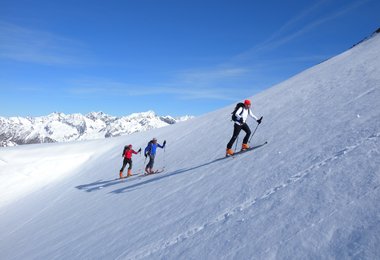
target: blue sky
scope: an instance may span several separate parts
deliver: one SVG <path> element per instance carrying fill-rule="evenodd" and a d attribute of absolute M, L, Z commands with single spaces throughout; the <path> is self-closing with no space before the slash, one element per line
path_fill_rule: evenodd
<path fill-rule="evenodd" d="M 380 1 L 376 0 L 294 0 L 290 1 L 220 0 L 87 0 L 44 1 L 38 0 L 0 0 L 0 116 L 40 116 L 54 112 L 73 113 L 84 113 L 99 111 L 118 116 L 150 110 L 154 110 L 158 115 L 200 115 L 236 102 L 264 90 L 304 70 L 346 50 L 359 41 L 368 36 L 380 26 Z"/>

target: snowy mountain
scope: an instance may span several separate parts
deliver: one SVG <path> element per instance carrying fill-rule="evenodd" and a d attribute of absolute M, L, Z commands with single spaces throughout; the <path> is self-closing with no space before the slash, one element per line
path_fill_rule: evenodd
<path fill-rule="evenodd" d="M 347 51 L 299 74 L 280 84 L 251 98 L 254 114 L 265 117 L 252 140 L 252 147 L 268 141 L 266 145 L 232 158 L 224 158 L 226 145 L 232 133 L 230 114 L 235 104 L 194 119 L 165 127 L 114 138 L 68 143 L 43 144 L 0 148 L 0 259 L 271 259 L 380 259 L 380 99 L 380 35 L 377 35 Z M 116 179 L 122 162 L 121 152 L 124 145 L 130 143 L 135 147 L 144 147 L 152 137 L 157 137 L 160 144 L 167 139 L 167 148 L 157 150 L 155 169 L 166 168 L 163 173 L 143 177 L 139 175 L 123 180 Z M 144 156 L 134 155 L 132 172 L 140 175 L 144 167 Z M 257 124 L 252 120 L 247 122 L 253 129 Z M 238 141 L 240 147 L 243 134 Z"/>
<path fill-rule="evenodd" d="M 173 124 L 193 118 L 189 116 L 174 118 L 170 116 L 158 116 L 152 111 L 140 113 L 135 113 L 128 116 L 120 117 L 116 117 L 105 114 L 101 112 L 93 112 L 86 115 L 78 114 L 72 114 L 66 115 L 62 113 L 53 113 L 47 116 L 39 117 L 26 117 L 28 118 L 16 117 L 6 118 L 0 117 L 0 146 L 13 146 L 23 144 L 41 143 L 64 142 L 78 140 L 86 140 L 103 138 L 119 136 L 161 127 Z"/>

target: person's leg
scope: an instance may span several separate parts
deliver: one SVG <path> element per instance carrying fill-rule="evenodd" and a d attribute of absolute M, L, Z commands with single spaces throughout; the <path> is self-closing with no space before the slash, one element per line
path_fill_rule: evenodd
<path fill-rule="evenodd" d="M 249 147 L 248 143 L 250 135 L 251 135 L 251 131 L 248 125 L 245 123 L 244 125 L 243 123 L 242 129 L 246 134 L 243 140 L 242 149 L 248 149 Z"/>
<path fill-rule="evenodd" d="M 241 126 L 237 124 L 234 124 L 234 128 L 233 135 L 230 140 L 228 144 L 227 145 L 227 149 L 231 149 L 241 130 Z"/>
<path fill-rule="evenodd" d="M 151 174 L 152 173 L 152 169 L 154 164 L 154 155 L 149 155 L 149 162 L 146 167 L 145 169 L 148 174 Z"/>
<path fill-rule="evenodd" d="M 125 167 L 127 163 L 127 158 L 124 158 L 123 162 L 123 166 L 122 167 L 120 170 L 119 177 L 122 178 L 123 178 L 123 172 Z"/>
<path fill-rule="evenodd" d="M 128 159 L 127 163 L 129 164 L 127 176 L 132 176 L 131 170 L 132 168 L 132 160 L 130 159 Z"/>
<path fill-rule="evenodd" d="M 125 159 L 124 157 L 122 168 L 121 167 L 120 171 L 123 172 L 128 162 L 126 157 Z"/>
<path fill-rule="evenodd" d="M 150 160 L 151 164 L 150 165 L 150 173 L 153 173 L 154 162 L 155 160 L 155 155 L 151 155 L 150 158 L 151 156 Z"/>

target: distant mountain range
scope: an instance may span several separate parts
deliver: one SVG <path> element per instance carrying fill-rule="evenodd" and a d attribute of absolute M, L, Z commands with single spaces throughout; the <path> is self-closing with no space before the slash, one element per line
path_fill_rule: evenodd
<path fill-rule="evenodd" d="M 108 115 L 102 112 L 93 112 L 85 115 L 79 114 L 75 114 L 53 113 L 47 116 L 37 117 L 12 117 L 8 118 L 0 117 L 0 146 L 2 147 L 38 143 L 66 142 L 77 140 L 85 140 L 114 137 L 166 126 L 193 118 L 193 116 L 186 116 L 174 118 L 170 116 L 158 116 L 152 111 L 135 113 L 128 116 L 118 117 Z"/>

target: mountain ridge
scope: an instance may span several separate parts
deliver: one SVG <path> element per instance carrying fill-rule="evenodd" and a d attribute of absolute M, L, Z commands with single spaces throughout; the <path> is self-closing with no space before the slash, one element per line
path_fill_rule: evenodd
<path fill-rule="evenodd" d="M 27 144 L 41 143 L 64 142 L 82 140 L 88 140 L 120 136 L 162 127 L 191 119 L 194 116 L 184 116 L 175 118 L 170 116 L 159 116 L 153 111 L 147 111 L 145 112 L 135 113 L 125 116 L 118 117 L 109 115 L 102 112 L 91 112 L 84 115 L 79 113 L 69 114 L 65 114 L 61 112 L 54 112 L 46 116 L 32 117 L 0 117 L 0 147 L 13 146 Z"/>

